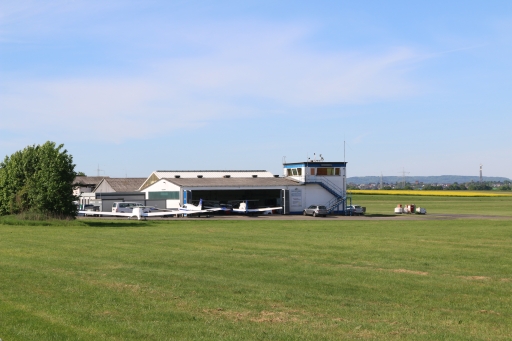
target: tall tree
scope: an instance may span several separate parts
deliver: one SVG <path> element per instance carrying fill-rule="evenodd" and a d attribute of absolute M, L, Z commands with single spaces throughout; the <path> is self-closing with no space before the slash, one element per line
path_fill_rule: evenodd
<path fill-rule="evenodd" d="M 73 202 L 74 198 L 72 193 L 75 174 L 72 156 L 67 153 L 62 144 L 58 146 L 53 142 L 49 141 L 42 145 L 28 146 L 24 150 L 15 152 L 10 157 L 6 156 L 4 161 L 0 163 L 0 215 L 13 214 L 30 211 L 65 217 L 75 217 L 77 209 Z"/>

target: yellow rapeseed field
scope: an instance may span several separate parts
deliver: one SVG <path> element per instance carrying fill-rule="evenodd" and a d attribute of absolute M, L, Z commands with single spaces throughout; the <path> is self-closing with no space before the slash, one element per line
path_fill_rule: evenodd
<path fill-rule="evenodd" d="M 402 195 L 425 196 L 438 196 L 461 197 L 507 197 L 512 196 L 512 193 L 497 192 L 483 191 L 449 191 L 441 190 L 433 191 L 411 190 L 347 190 L 348 194 L 385 195 Z"/>

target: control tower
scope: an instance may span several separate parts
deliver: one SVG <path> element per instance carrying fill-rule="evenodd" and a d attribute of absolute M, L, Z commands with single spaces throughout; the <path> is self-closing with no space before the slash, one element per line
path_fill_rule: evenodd
<path fill-rule="evenodd" d="M 320 160 L 309 160 L 305 162 L 289 163 L 284 163 L 283 168 L 284 176 L 297 181 L 301 185 L 289 190 L 289 207 L 290 213 L 299 213 L 311 205 L 325 205 L 329 212 L 338 213 L 344 213 L 346 206 L 346 162 L 330 162 L 324 161 L 320 154 Z"/>

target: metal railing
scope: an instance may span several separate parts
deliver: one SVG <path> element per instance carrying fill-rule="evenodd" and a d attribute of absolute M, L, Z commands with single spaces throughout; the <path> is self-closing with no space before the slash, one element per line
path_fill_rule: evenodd
<path fill-rule="evenodd" d="M 340 204 L 344 207 L 343 203 L 345 202 L 345 198 L 341 197 L 337 197 L 330 200 L 326 205 L 328 212 L 331 213 L 333 212 L 335 208 L 339 208 Z M 339 209 L 338 210 L 339 212 Z"/>
<path fill-rule="evenodd" d="M 338 209 L 341 203 L 344 208 L 344 203 L 346 199 L 343 195 L 343 190 L 337 185 L 331 181 L 325 178 L 318 179 L 317 177 L 316 181 L 308 181 L 308 183 L 312 183 L 320 185 L 321 187 L 325 189 L 334 196 L 325 206 L 326 206 L 329 213 L 332 213 L 333 210 L 338 207 Z"/>

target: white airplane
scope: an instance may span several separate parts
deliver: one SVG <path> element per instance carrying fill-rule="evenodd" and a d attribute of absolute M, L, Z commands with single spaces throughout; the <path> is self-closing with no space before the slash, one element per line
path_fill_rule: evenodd
<path fill-rule="evenodd" d="M 220 211 L 226 213 L 231 213 L 232 211 L 232 206 L 228 204 L 222 204 L 221 205 L 219 201 L 208 200 L 204 200 L 202 208 L 206 210 L 210 209 L 211 210 Z"/>
<path fill-rule="evenodd" d="M 201 199 L 198 206 L 191 204 L 185 204 L 177 210 L 163 211 L 165 210 L 153 212 L 146 212 L 148 207 L 144 206 L 139 206 L 133 207 L 132 212 L 95 212 L 95 215 L 106 216 L 116 216 L 132 218 L 136 217 L 139 220 L 149 217 L 177 216 L 180 215 L 192 215 L 196 214 L 199 216 L 205 213 L 211 213 L 211 212 L 223 210 L 222 208 L 202 209 L 202 199 Z M 90 215 L 92 211 L 78 211 L 79 214 Z"/>
<path fill-rule="evenodd" d="M 144 210 L 148 207 L 143 206 L 139 206 L 133 208 L 132 212 L 101 212 L 95 211 L 93 215 L 104 216 L 117 216 L 122 217 L 135 218 L 135 217 L 139 220 L 144 219 L 148 217 L 159 217 L 183 214 L 183 213 L 176 211 L 169 211 L 147 212 Z M 84 214 L 84 216 L 88 215 L 92 215 L 90 211 L 78 211 L 79 214 Z"/>
<path fill-rule="evenodd" d="M 248 201 L 249 200 L 244 200 L 246 201 L 241 202 L 238 208 L 233 208 L 233 212 L 243 214 L 254 214 L 261 213 L 270 212 L 274 210 L 279 210 L 283 208 L 281 207 L 276 207 L 256 208 L 249 208 Z"/>
<path fill-rule="evenodd" d="M 203 208 L 203 201 L 201 198 L 197 206 L 192 204 L 185 204 L 181 207 L 178 208 L 178 211 L 170 211 L 173 212 L 179 212 L 179 214 L 187 214 L 185 215 L 198 214 L 199 217 L 202 213 L 210 213 L 220 211 L 224 211 L 225 209 L 221 207 L 215 208 L 216 207 L 208 208 Z M 175 213 L 170 213 L 173 214 Z"/>

